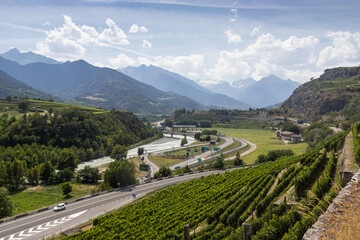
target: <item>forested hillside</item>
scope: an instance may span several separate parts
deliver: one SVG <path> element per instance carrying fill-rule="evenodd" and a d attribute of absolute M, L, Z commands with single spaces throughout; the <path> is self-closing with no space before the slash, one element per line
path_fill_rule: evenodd
<path fill-rule="evenodd" d="M 66 238 L 69 239 L 183 239 L 183 224 L 190 224 L 191 239 L 243 239 L 243 223 L 247 222 L 251 224 L 252 239 L 276 240 L 283 239 L 301 239 L 306 230 L 311 226 L 332 201 L 340 188 L 341 180 L 335 175 L 338 158 L 338 154 L 342 148 L 345 136 L 349 133 L 342 133 L 316 149 L 299 156 L 286 157 L 257 166 L 204 177 L 174 186 L 160 191 L 155 194 L 123 208 L 117 212 L 100 217 L 94 220 L 94 228 Z"/>
<path fill-rule="evenodd" d="M 32 184 L 37 184 L 40 180 L 44 183 L 53 184 L 71 179 L 79 161 L 84 161 L 104 156 L 110 154 L 115 146 L 121 145 L 128 146 L 156 135 L 157 131 L 145 125 L 133 114 L 128 112 L 112 110 L 108 112 L 97 114 L 81 111 L 75 108 L 64 108 L 63 110 L 54 112 L 50 111 L 44 114 L 35 113 L 27 115 L 25 114 L 19 119 L 3 114 L 0 118 L 0 187 L 4 186 L 12 191 L 17 189 L 23 187 L 26 182 Z M 55 172 L 56 168 L 60 172 Z"/>

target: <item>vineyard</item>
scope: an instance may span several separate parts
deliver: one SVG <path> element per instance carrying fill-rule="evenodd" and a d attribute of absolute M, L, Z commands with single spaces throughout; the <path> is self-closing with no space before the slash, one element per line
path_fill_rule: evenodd
<path fill-rule="evenodd" d="M 307 230 L 327 208 L 337 194 L 340 188 L 341 180 L 336 177 L 336 168 L 339 153 L 347 133 L 343 133 L 327 142 L 322 147 L 298 156 L 282 158 L 278 160 L 261 164 L 255 167 L 244 168 L 197 179 L 161 190 L 121 209 L 116 212 L 94 219 L 94 228 L 65 238 L 69 239 L 183 239 L 183 224 L 190 224 L 191 239 L 243 239 L 243 223 L 247 222 L 251 224 L 252 239 L 262 240 L 295 239 L 301 239 Z M 358 138 L 359 125 L 356 125 L 356 134 Z"/>

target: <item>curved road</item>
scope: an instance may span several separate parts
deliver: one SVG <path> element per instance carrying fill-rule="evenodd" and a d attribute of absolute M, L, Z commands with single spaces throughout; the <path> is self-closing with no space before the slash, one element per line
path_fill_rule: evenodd
<path fill-rule="evenodd" d="M 40 239 L 76 226 L 82 223 L 94 218 L 107 212 L 125 205 L 134 200 L 133 196 L 134 192 L 139 197 L 144 195 L 152 191 L 171 185 L 176 184 L 203 176 L 207 176 L 213 174 L 226 171 L 227 170 L 218 170 L 216 171 L 208 171 L 172 177 L 165 179 L 135 186 L 120 190 L 102 194 L 91 198 L 90 196 L 82 200 L 67 205 L 65 210 L 57 212 L 53 212 L 52 209 L 0 224 L 0 240 L 5 240 Z"/>

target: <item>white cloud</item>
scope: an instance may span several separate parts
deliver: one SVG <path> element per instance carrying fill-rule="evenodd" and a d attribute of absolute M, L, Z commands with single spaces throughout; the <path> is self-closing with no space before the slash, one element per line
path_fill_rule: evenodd
<path fill-rule="evenodd" d="M 152 46 L 152 45 L 149 41 L 145 40 L 143 40 L 143 48 L 151 48 Z"/>
<path fill-rule="evenodd" d="M 136 60 L 132 58 L 131 58 L 124 54 L 121 54 L 114 58 L 110 58 L 109 61 L 111 65 L 115 68 L 119 68 L 120 69 L 130 66 L 136 66 L 138 65 Z"/>
<path fill-rule="evenodd" d="M 231 33 L 233 32 L 231 30 L 227 30 L 226 32 L 225 30 L 225 34 L 227 37 L 228 43 L 240 43 L 242 40 L 241 36 L 238 34 Z"/>
<path fill-rule="evenodd" d="M 250 77 L 257 79 L 267 76 L 274 73 L 280 77 L 286 78 L 290 77 L 294 78 L 296 74 L 300 77 L 297 80 L 307 74 L 313 74 L 313 72 L 297 72 L 293 70 L 315 63 L 316 59 L 315 52 L 315 47 L 320 40 L 312 36 L 304 37 L 300 37 L 292 36 L 283 41 L 268 33 L 259 36 L 253 44 L 250 44 L 245 50 L 221 51 L 216 66 L 205 71 L 205 74 L 210 77 L 217 80 L 223 80 L 231 82 L 235 80 Z"/>
<path fill-rule="evenodd" d="M 332 45 L 325 48 L 319 53 L 319 57 L 316 65 L 323 68 L 328 68 L 342 66 L 354 66 L 360 64 L 360 32 L 352 33 L 345 31 L 338 32 L 329 32 L 326 37 L 332 40 Z"/>
<path fill-rule="evenodd" d="M 236 20 L 237 19 L 234 18 L 230 19 L 230 22 L 235 22 Z"/>
<path fill-rule="evenodd" d="M 259 26 L 255 26 L 251 33 L 249 34 L 252 36 L 253 36 L 259 33 L 260 30 L 262 26 L 260 24 Z"/>
<path fill-rule="evenodd" d="M 137 33 L 139 30 L 139 26 L 136 24 L 132 24 L 132 25 L 129 30 L 128 33 Z"/>
<path fill-rule="evenodd" d="M 99 36 L 99 40 L 102 41 L 112 44 L 119 45 L 129 45 L 129 42 L 126 35 L 122 30 L 123 29 L 118 28 L 114 21 L 110 20 L 112 19 L 107 19 L 106 22 L 108 28 L 104 29 L 102 33 Z"/>
<path fill-rule="evenodd" d="M 111 19 L 107 19 L 106 22 L 107 27 L 100 33 L 97 32 L 94 27 L 85 25 L 81 26 L 76 25 L 69 16 L 64 15 L 64 23 L 61 27 L 55 28 L 45 33 L 48 35 L 45 40 L 37 43 L 37 53 L 41 54 L 61 60 L 72 60 L 80 58 L 84 56 L 86 50 L 86 46 L 102 46 L 102 44 L 110 44 L 116 46 L 125 45 L 129 45 L 126 34 L 119 28 L 116 25 Z"/>
<path fill-rule="evenodd" d="M 148 29 L 144 26 L 140 26 L 140 28 L 139 28 L 141 32 L 146 33 L 144 32 L 148 32 Z"/>
<path fill-rule="evenodd" d="M 140 27 L 136 24 L 132 24 L 132 25 L 129 30 L 129 33 L 135 33 L 140 32 L 144 33 L 149 31 L 148 30 L 145 26 L 140 26 Z"/>

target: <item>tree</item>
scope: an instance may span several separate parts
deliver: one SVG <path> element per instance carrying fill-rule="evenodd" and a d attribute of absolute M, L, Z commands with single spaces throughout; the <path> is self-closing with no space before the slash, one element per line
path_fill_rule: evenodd
<path fill-rule="evenodd" d="M 110 157 L 116 160 L 122 160 L 126 159 L 127 155 L 127 148 L 125 146 L 117 144 L 113 149 Z"/>
<path fill-rule="evenodd" d="M 40 177 L 40 171 L 39 166 L 36 166 L 30 169 L 28 169 L 27 174 L 28 183 L 32 185 L 38 185 Z"/>
<path fill-rule="evenodd" d="M 129 161 L 125 160 L 123 161 L 115 161 L 110 163 L 109 167 L 105 173 L 104 178 L 104 183 L 114 188 L 120 187 L 127 186 L 136 182 L 135 171 L 135 167 L 133 163 Z"/>
<path fill-rule="evenodd" d="M 55 185 L 59 183 L 60 182 L 60 178 L 59 174 L 58 174 L 55 172 L 51 173 L 50 175 L 47 183 L 51 185 Z"/>
<path fill-rule="evenodd" d="M 244 163 L 243 162 L 240 158 L 240 153 L 238 152 L 237 151 L 236 156 L 234 162 L 234 166 L 240 166 Z"/>
<path fill-rule="evenodd" d="M 196 140 L 200 140 L 201 136 L 201 133 L 197 132 L 197 134 L 196 132 L 194 137 Z"/>
<path fill-rule="evenodd" d="M 223 168 L 225 164 L 224 161 L 224 157 L 222 153 L 220 156 L 216 158 L 216 160 L 212 165 L 213 168 L 221 169 Z"/>
<path fill-rule="evenodd" d="M 160 166 L 159 172 L 161 176 L 162 177 L 166 177 L 171 175 L 172 174 L 172 170 L 171 172 L 170 168 L 163 166 L 161 168 Z"/>
<path fill-rule="evenodd" d="M 0 187 L 6 186 L 5 185 L 7 176 L 6 173 L 6 166 L 4 161 L 3 159 L 0 163 Z"/>
<path fill-rule="evenodd" d="M 18 107 L 20 111 L 21 112 L 25 113 L 28 109 L 29 105 L 26 101 L 23 101 L 19 103 L 18 106 Z"/>
<path fill-rule="evenodd" d="M 285 121 L 281 129 L 283 131 L 288 131 L 293 132 L 297 134 L 301 133 L 300 132 L 300 130 L 299 126 L 289 121 Z"/>
<path fill-rule="evenodd" d="M 49 177 L 50 179 L 51 174 L 55 172 L 55 170 L 50 161 L 46 161 L 45 163 L 41 164 L 40 169 L 40 180 L 44 182 L 46 185 L 49 181 Z"/>
<path fill-rule="evenodd" d="M 12 203 L 9 197 L 7 189 L 3 187 L 0 187 L 0 219 L 11 215 L 13 207 Z"/>
<path fill-rule="evenodd" d="M 72 187 L 69 182 L 64 183 L 62 184 L 62 188 L 63 196 L 64 194 L 67 198 L 72 191 Z"/>
<path fill-rule="evenodd" d="M 137 150 L 139 156 L 143 154 L 144 152 L 144 148 L 143 147 L 139 147 Z"/>
<path fill-rule="evenodd" d="M 90 166 L 86 165 L 84 168 L 84 169 L 79 170 L 77 174 L 77 180 L 78 182 L 87 183 L 96 183 L 100 178 L 100 176 L 98 168 L 91 168 Z"/>
<path fill-rule="evenodd" d="M 21 186 L 25 185 L 26 165 L 24 164 L 26 163 L 16 159 L 14 161 L 6 163 L 6 175 L 7 177 L 5 181 L 6 181 L 7 188 L 11 191 L 13 191 L 17 189 Z"/>
<path fill-rule="evenodd" d="M 187 139 L 185 138 L 184 137 L 181 141 L 181 144 L 179 145 L 183 146 L 188 143 Z"/>
<path fill-rule="evenodd" d="M 59 175 L 60 182 L 67 182 L 71 180 L 74 176 L 73 170 L 72 172 L 70 168 L 65 168 L 67 169 L 64 169 L 60 171 L 59 171 L 58 175 Z"/>
<path fill-rule="evenodd" d="M 62 170 L 68 168 L 72 171 L 73 171 L 77 168 L 78 158 L 75 154 L 74 152 L 69 149 L 63 149 L 65 150 L 61 151 L 57 167 L 58 170 Z"/>

